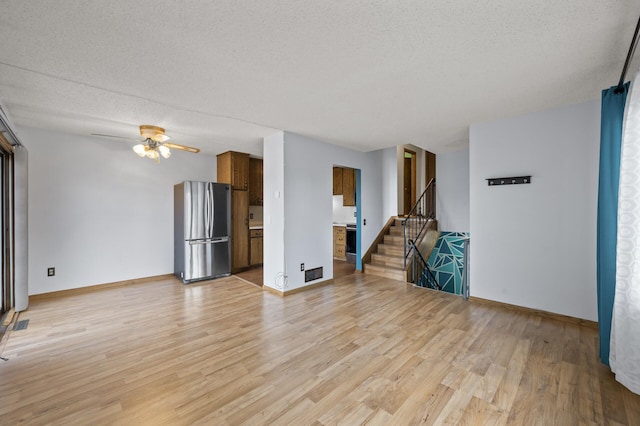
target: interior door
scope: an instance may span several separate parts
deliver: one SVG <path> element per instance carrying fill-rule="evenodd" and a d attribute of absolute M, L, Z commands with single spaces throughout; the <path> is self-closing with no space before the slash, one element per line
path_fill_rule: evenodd
<path fill-rule="evenodd" d="M 425 185 L 428 185 L 431 180 L 436 178 L 436 155 L 428 151 L 425 151 Z M 427 203 L 428 209 L 430 206 L 432 217 L 436 217 L 436 212 L 435 191 L 431 191 L 426 194 L 427 198 Z"/>
<path fill-rule="evenodd" d="M 403 214 L 406 215 L 409 213 L 412 206 L 411 203 L 411 181 L 410 177 L 411 177 L 410 171 L 411 165 L 411 159 L 404 157 L 404 162 L 403 197 L 404 203 Z"/>
<path fill-rule="evenodd" d="M 404 177 L 403 182 L 404 185 L 403 196 L 404 215 L 408 215 L 411 209 L 416 204 L 416 153 L 405 148 L 404 155 L 404 169 L 403 173 Z"/>
<path fill-rule="evenodd" d="M 5 155 L 0 153 L 0 177 L 2 180 L 0 183 L 0 219 L 2 223 L 1 228 L 2 234 L 0 239 L 3 253 L 2 260 L 0 263 L 2 279 L 1 287 L 2 299 L 2 303 L 0 311 L 0 317 L 12 307 L 12 289 L 8 266 L 6 263 L 7 257 L 7 243 L 10 243 L 6 237 L 9 230 L 7 216 L 8 211 L 6 207 L 7 198 L 4 183 L 8 177 L 6 173 L 7 169 L 5 166 Z"/>
<path fill-rule="evenodd" d="M 425 151 L 425 186 L 432 180 L 430 179 L 435 179 L 436 175 L 436 155 L 428 151 Z"/>

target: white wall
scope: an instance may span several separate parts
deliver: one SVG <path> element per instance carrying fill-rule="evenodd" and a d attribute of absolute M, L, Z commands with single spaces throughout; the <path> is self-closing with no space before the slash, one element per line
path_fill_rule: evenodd
<path fill-rule="evenodd" d="M 136 156 L 127 142 L 87 136 L 80 136 L 28 128 L 19 128 L 20 138 L 29 151 L 29 294 L 36 294 L 157 275 L 173 273 L 173 185 L 184 180 L 216 180 L 216 159 L 212 156 L 186 153 L 173 150 L 171 158 L 158 164 L 148 159 Z M 56 267 L 55 277 L 47 277 L 47 267 Z"/>
<path fill-rule="evenodd" d="M 263 145 L 264 160 L 263 164 L 264 218 L 263 281 L 264 285 L 284 291 L 286 270 L 285 263 L 285 225 L 285 206 L 284 201 L 285 197 L 284 166 L 284 132 L 280 132 L 264 138 Z"/>
<path fill-rule="evenodd" d="M 264 140 L 265 196 L 265 285 L 278 288 L 274 278 L 276 273 L 284 270 L 289 279 L 286 291 L 304 286 L 304 272 L 300 271 L 300 263 L 304 263 L 306 269 L 323 267 L 324 280 L 331 279 L 333 275 L 332 182 L 333 165 L 361 169 L 362 192 L 361 201 L 362 220 L 366 219 L 366 226 L 362 226 L 362 247 L 366 250 L 382 227 L 382 201 L 381 182 L 382 156 L 380 151 L 364 153 L 340 147 L 292 133 L 284 132 L 283 162 L 280 162 L 278 148 L 280 141 Z M 267 194 L 280 187 L 270 179 L 278 180 L 278 167 L 284 170 L 284 190 L 282 194 L 284 201 L 284 211 L 280 210 L 271 193 L 267 199 Z M 270 238 L 279 238 L 279 228 L 284 229 L 284 266 L 278 254 L 266 254 L 271 251 L 277 253 L 281 250 L 279 241 L 273 242 Z M 308 284 L 314 284 L 321 281 L 314 281 Z"/>
<path fill-rule="evenodd" d="M 470 129 L 470 169 L 471 295 L 478 297 L 596 321 L 596 217 L 598 174 L 600 103 L 594 101 L 492 122 L 472 125 Z M 532 184 L 489 187 L 485 178 L 516 176 L 532 175 Z"/>
<path fill-rule="evenodd" d="M 436 210 L 440 231 L 463 232 L 469 232 L 469 150 L 468 147 L 462 150 L 444 153 L 436 155 Z"/>
<path fill-rule="evenodd" d="M 398 213 L 398 172 L 397 147 L 390 147 L 381 151 L 382 159 L 382 186 L 383 208 L 383 218 L 386 222 L 391 216 L 396 216 Z"/>

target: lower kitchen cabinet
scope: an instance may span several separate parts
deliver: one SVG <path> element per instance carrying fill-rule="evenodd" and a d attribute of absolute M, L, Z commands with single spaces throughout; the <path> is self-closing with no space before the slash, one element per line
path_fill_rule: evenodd
<path fill-rule="evenodd" d="M 263 229 L 250 229 L 250 265 L 259 265 L 263 263 Z"/>
<path fill-rule="evenodd" d="M 346 260 L 346 227 L 342 226 L 333 226 L 333 244 L 334 242 L 333 257 L 341 260 Z"/>

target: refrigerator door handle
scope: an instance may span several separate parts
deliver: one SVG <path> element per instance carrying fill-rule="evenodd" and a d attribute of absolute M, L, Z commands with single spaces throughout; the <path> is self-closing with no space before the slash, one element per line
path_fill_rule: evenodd
<path fill-rule="evenodd" d="M 203 240 L 189 241 L 190 246 L 191 245 L 198 245 L 215 244 L 228 242 L 228 238 L 224 237 L 226 238 L 222 238 L 213 240 Z"/>
<path fill-rule="evenodd" d="M 210 232 L 211 223 L 210 200 L 211 195 L 210 190 L 210 185 L 205 183 L 204 204 L 204 223 L 205 227 L 204 232 L 207 237 L 211 237 L 211 230 Z"/>
<path fill-rule="evenodd" d="M 215 201 L 214 186 L 211 182 L 208 186 L 209 201 L 210 223 L 211 225 L 209 231 L 208 237 L 212 238 L 214 234 L 215 224 L 215 206 L 214 199 Z"/>

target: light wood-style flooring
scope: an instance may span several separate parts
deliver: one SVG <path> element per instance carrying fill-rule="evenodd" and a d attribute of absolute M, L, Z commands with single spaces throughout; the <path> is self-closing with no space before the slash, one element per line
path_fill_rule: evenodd
<path fill-rule="evenodd" d="M 597 332 L 592 328 L 471 301 L 381 278 L 356 273 L 338 279 L 332 284 L 281 298 L 234 277 L 186 285 L 169 279 L 33 302 L 19 320 L 30 319 L 28 329 L 12 332 L 2 355 L 10 360 L 0 363 L 0 424 L 74 424 L 185 425 L 189 424 L 312 425 L 403 425 L 407 424 L 640 425 L 640 397 L 624 389 L 597 359 Z"/>

